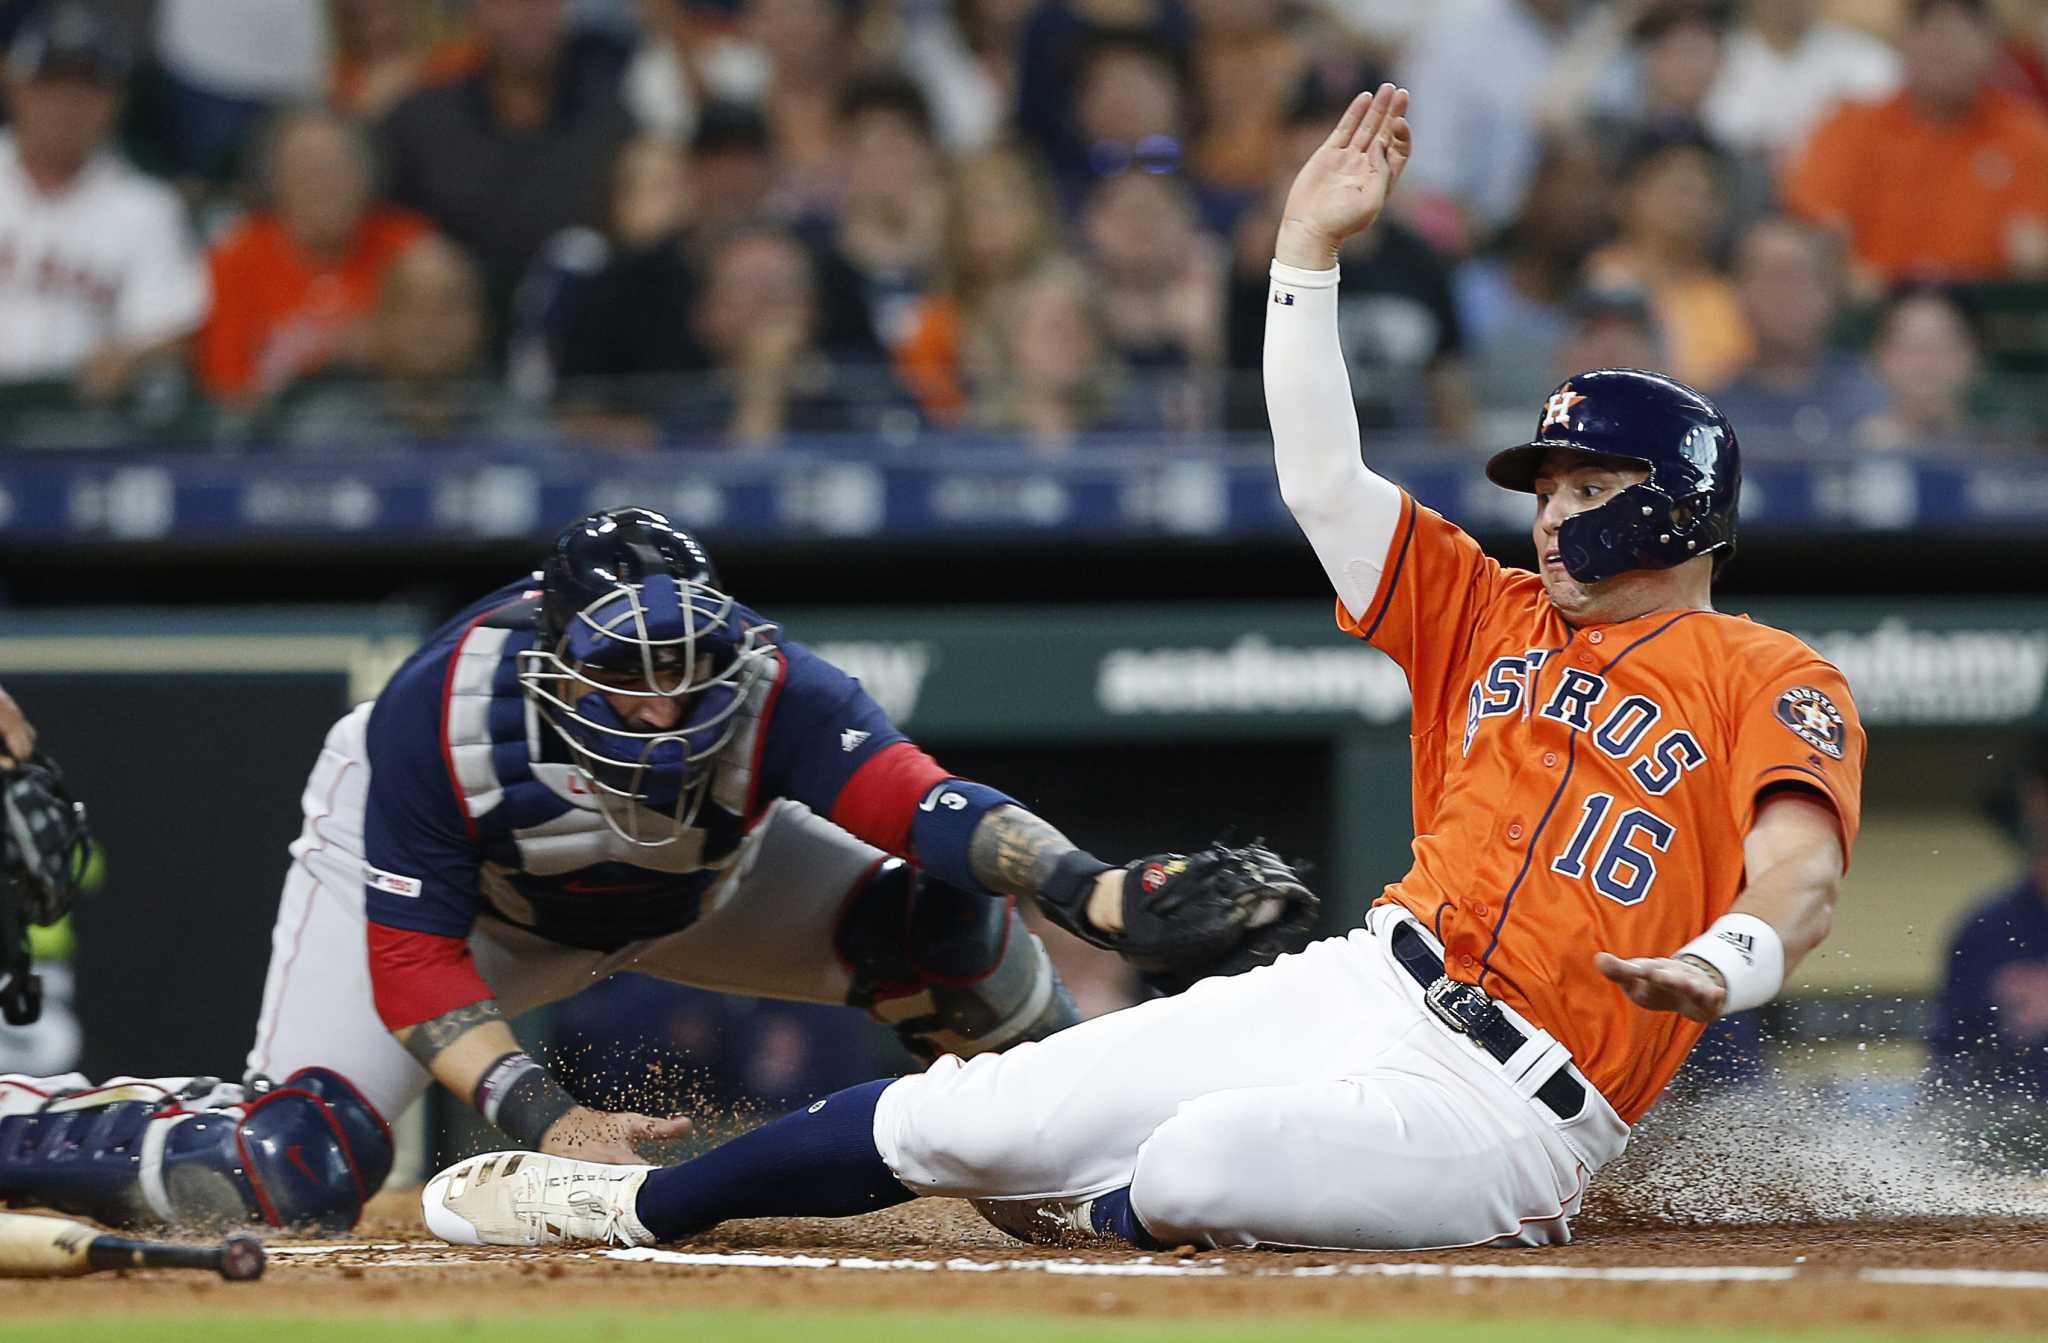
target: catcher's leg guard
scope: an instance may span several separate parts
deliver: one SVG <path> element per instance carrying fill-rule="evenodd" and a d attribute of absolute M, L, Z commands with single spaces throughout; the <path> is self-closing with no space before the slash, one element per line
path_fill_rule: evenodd
<path fill-rule="evenodd" d="M 393 1150 L 385 1124 L 340 1075 L 318 1068 L 301 1070 L 279 1086 L 253 1095 L 205 1080 L 203 1093 L 138 1082 L 50 1096 L 29 1112 L 0 1116 L 0 1202 L 88 1216 L 113 1226 L 193 1230 L 248 1223 L 341 1232 L 355 1225 L 364 1203 L 388 1174 Z"/>
<path fill-rule="evenodd" d="M 899 859 L 880 862 L 850 896 L 835 937 L 836 948 L 854 977 L 848 1000 L 894 1028 L 910 1052 L 928 1062 L 944 1054 L 968 1056 L 1042 1038 L 1079 1021 L 1079 1013 L 1038 939 L 1023 925 L 1012 904 L 941 884 Z"/>

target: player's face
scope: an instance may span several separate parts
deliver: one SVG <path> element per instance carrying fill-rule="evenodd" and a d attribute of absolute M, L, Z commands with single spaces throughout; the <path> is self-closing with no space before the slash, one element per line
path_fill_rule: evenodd
<path fill-rule="evenodd" d="M 632 729 L 649 732 L 666 732 L 679 726 L 685 717 L 689 696 L 675 692 L 680 689 L 680 676 L 667 676 L 658 667 L 656 681 L 651 682 L 640 673 L 586 667 L 579 669 L 583 677 L 607 689 L 602 692 L 607 705 L 618 719 Z"/>
<path fill-rule="evenodd" d="M 1611 579 L 1595 584 L 1583 584 L 1567 572 L 1558 549 L 1558 530 L 1567 518 L 1605 504 L 1630 485 L 1648 480 L 1649 472 L 1641 467 L 1603 462 L 1572 453 L 1552 452 L 1546 456 L 1533 481 L 1537 505 L 1532 535 L 1541 578 L 1554 604 L 1568 617 L 1600 618 L 1600 594 L 1620 579 Z"/>

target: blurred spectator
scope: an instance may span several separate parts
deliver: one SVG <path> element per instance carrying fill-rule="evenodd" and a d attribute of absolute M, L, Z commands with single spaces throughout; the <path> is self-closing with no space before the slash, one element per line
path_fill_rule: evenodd
<path fill-rule="evenodd" d="M 1202 129 L 1192 152 L 1192 173 L 1209 191 L 1247 199 L 1267 186 L 1278 141 L 1283 134 L 1293 94 L 1308 69 L 1309 55 L 1286 20 L 1282 0 L 1190 0 L 1198 31 L 1193 53 L 1195 96 L 1203 112 Z"/>
<path fill-rule="evenodd" d="M 630 122 L 614 93 L 623 53 L 598 37 L 571 37 L 565 27 L 564 0 L 476 0 L 473 13 L 483 62 L 478 74 L 454 84 L 422 89 L 398 104 L 382 127 L 394 201 L 426 215 L 480 263 L 494 322 L 501 328 L 521 274 L 549 238 L 570 225 L 595 223 L 602 215 L 613 156 L 630 132 Z"/>
<path fill-rule="evenodd" d="M 687 227 L 697 213 L 692 178 L 679 147 L 655 137 L 641 137 L 622 147 L 615 161 L 609 212 L 611 243 L 624 250 L 640 250 L 665 242 Z"/>
<path fill-rule="evenodd" d="M 734 446 L 762 449 L 792 433 L 876 430 L 902 407 L 899 392 L 880 359 L 856 362 L 837 355 L 822 341 L 821 304 L 816 258 L 792 231 L 761 223 L 743 228 L 722 239 L 710 252 L 701 293 L 691 316 L 691 333 L 715 374 L 708 387 L 685 386 L 667 404 L 664 423 L 684 435 L 721 437 Z"/>
<path fill-rule="evenodd" d="M 1985 900 L 1964 917 L 1951 942 L 1938 1007 L 1928 1039 L 1930 1078 L 1947 1093 L 1946 1099 L 1984 1104 L 2019 1099 L 2036 1105 L 2048 1096 L 2048 739 L 2040 739 L 2016 784 L 2014 831 L 2026 863 L 2015 885 Z"/>
<path fill-rule="evenodd" d="M 451 442 L 500 442 L 538 436 L 541 427 L 524 417 L 485 375 L 487 321 L 480 272 L 456 247 L 437 236 L 419 238 L 386 268 L 366 343 L 366 377 L 311 377 L 293 385 L 277 402 L 281 438 L 295 446 L 324 447 L 351 445 L 389 447 Z"/>
<path fill-rule="evenodd" d="M 1059 223 L 1049 188 L 1024 150 L 1007 146 L 965 158 L 953 166 L 947 194 L 942 290 L 919 308 L 917 326 L 897 353 L 899 371 L 928 416 L 940 424 L 957 424 L 968 406 L 963 363 L 967 334 L 985 323 L 997 294 L 1047 260 L 1058 248 Z"/>
<path fill-rule="evenodd" d="M 1510 222 L 1526 194 L 1538 152 L 1536 114 L 1571 12 L 1570 0 L 1483 0 L 1442 14 L 1418 36 L 1397 73 L 1414 94 L 1417 123 L 1429 127 L 1431 151 L 1415 158 L 1402 183 L 1403 212 L 1439 247 L 1462 253 Z"/>
<path fill-rule="evenodd" d="M 1906 88 L 1886 101 L 1847 106 L 1820 123 L 1782 185 L 1787 203 L 1795 212 L 1845 233 L 1855 257 L 1868 272 L 1866 291 L 1913 277 L 1967 280 L 2036 273 L 2048 268 L 2048 113 L 1991 83 L 1998 35 L 1983 0 L 1914 0 L 1912 21 L 1903 42 Z"/>
<path fill-rule="evenodd" d="M 1581 289 L 1570 302 L 1571 327 L 1557 352 L 1549 383 L 1595 368 L 1630 368 L 1662 370 L 1667 364 L 1647 298 L 1640 292 L 1626 287 Z"/>
<path fill-rule="evenodd" d="M 765 120 L 756 108 L 736 103 L 714 103 L 704 108 L 689 151 L 690 173 L 697 186 L 697 207 L 706 225 L 732 225 L 763 214 L 775 181 L 774 148 Z"/>
<path fill-rule="evenodd" d="M 206 315 L 209 297 L 206 273 L 188 235 L 181 203 L 171 190 L 129 168 L 105 143 L 120 106 L 128 56 L 111 30 L 86 6 L 65 0 L 20 32 L 8 52 L 5 87 L 11 127 L 0 135 L 0 383 L 66 383 L 84 400 L 103 401 L 126 393 L 144 367 L 175 354 Z"/>
<path fill-rule="evenodd" d="M 1134 38 L 1101 38 L 1090 50 L 1072 94 L 1080 158 L 1055 159 L 1055 173 L 1070 211 L 1078 211 L 1080 201 L 1095 180 L 1127 171 L 1166 172 L 1181 170 L 1185 163 L 1190 104 L 1190 92 L 1178 56 L 1164 46 Z"/>
<path fill-rule="evenodd" d="M 917 86 L 899 75 L 870 76 L 848 85 L 838 120 L 842 136 L 841 161 L 845 185 L 834 240 L 835 249 L 860 284 L 879 344 L 888 352 L 898 350 L 914 335 L 922 302 L 939 266 L 944 246 L 946 190 L 943 162 L 929 110 Z"/>
<path fill-rule="evenodd" d="M 1053 260 L 998 296 L 969 353 L 977 422 L 987 429 L 1020 435 L 1033 453 L 1050 456 L 1070 450 L 1078 436 L 1093 431 L 1126 427 L 1124 375 L 1107 334 L 1094 285 L 1084 269 L 1069 260 Z"/>
<path fill-rule="evenodd" d="M 1898 53 L 1880 38 L 1822 16 L 1822 0 L 1746 0 L 1744 22 L 1728 35 L 1722 65 L 1705 105 L 1707 125 L 1720 143 L 1736 152 L 1781 155 L 1798 150 L 1815 124 L 1839 102 L 1888 97 L 1899 86 L 1901 71 Z"/>
<path fill-rule="evenodd" d="M 1358 415 L 1365 429 L 1457 430 L 1468 422 L 1470 395 L 1463 363 L 1465 336 L 1452 292 L 1449 264 L 1413 230 L 1391 217 L 1347 242 L 1341 254 L 1339 325 Z M 1231 373 L 1225 423 L 1236 431 L 1263 431 L 1267 425 L 1261 376 L 1269 274 L 1282 204 L 1295 172 L 1327 135 L 1352 94 L 1313 76 L 1298 91 L 1275 162 L 1272 190 L 1265 201 L 1244 216 L 1234 234 L 1227 314 L 1227 356 Z"/>
<path fill-rule="evenodd" d="M 1185 63 L 1192 34 L 1187 13 L 1178 0 L 1049 0 L 1038 8 L 1026 29 L 1020 54 L 1017 126 L 1021 137 L 1038 148 L 1064 198 L 1071 201 L 1098 171 L 1118 171 L 1137 160 L 1159 169 L 1180 167 L 1188 99 Z"/>
<path fill-rule="evenodd" d="M 1038 0 L 928 0 L 907 7 L 907 29 L 901 53 L 902 65 L 920 85 L 931 106 L 942 142 L 954 153 L 990 147 L 1002 137 L 1016 100 L 1023 33 Z"/>
<path fill-rule="evenodd" d="M 1980 371 L 1980 341 L 1965 311 L 1954 297 L 1936 288 L 1909 289 L 1893 299 L 1883 315 L 1874 348 L 1874 359 L 1889 403 L 1860 426 L 1858 439 L 1863 448 L 1879 452 L 1970 453 L 1984 447 L 1981 434 L 1973 433 L 1970 399 Z"/>
<path fill-rule="evenodd" d="M 452 83 L 475 75 L 483 61 L 479 46 L 469 34 L 446 30 L 435 21 L 438 7 L 429 0 L 329 0 L 333 45 L 328 74 L 329 93 L 336 106 L 362 121 L 377 122 L 408 96 L 423 88 Z"/>
<path fill-rule="evenodd" d="M 1696 388 L 1720 385 L 1749 359 L 1753 350 L 1748 326 L 1733 286 L 1713 265 L 1725 217 L 1724 188 L 1728 166 L 1697 130 L 1676 128 L 1645 135 L 1630 153 L 1620 177 L 1625 184 L 1618 238 L 1589 257 L 1585 276 L 1594 289 L 1635 288 L 1647 294 L 1672 375 Z"/>
<path fill-rule="evenodd" d="M 1474 389 L 1483 405 L 1520 405 L 1546 377 L 1571 326 L 1569 300 L 1583 262 L 1612 226 L 1605 205 L 1610 200 L 1604 162 L 1588 140 L 1554 138 L 1546 144 L 1521 211 L 1491 252 L 1464 261 L 1452 275 L 1457 307 L 1473 370 Z"/>
<path fill-rule="evenodd" d="M 1543 121 L 1552 128 L 1569 129 L 1592 125 L 1609 145 L 1619 150 L 1651 128 L 1675 126 L 1702 127 L 1705 101 L 1722 68 L 1725 37 L 1732 15 L 1729 0 L 1625 0 L 1594 12 L 1575 31 L 1560 55 L 1544 98 Z"/>
<path fill-rule="evenodd" d="M 769 79 L 768 57 L 745 36 L 729 11 L 688 0 L 641 0 L 640 9 L 642 39 L 623 78 L 622 95 L 643 133 L 681 143 L 689 143 L 699 126 L 704 104 L 717 101 L 752 101 L 759 98 Z"/>
<path fill-rule="evenodd" d="M 838 205 L 843 179 L 836 157 L 841 143 L 838 122 L 845 86 L 854 69 L 854 7 L 845 0 L 743 0 L 744 30 L 765 57 L 769 80 L 757 99 L 769 129 L 776 168 L 774 209 L 785 217 L 799 220 L 828 218 Z"/>
<path fill-rule="evenodd" d="M 408 211 L 375 204 L 369 148 L 354 125 L 333 112 L 310 109 L 280 115 L 268 131 L 259 167 L 265 206 L 240 222 L 209 255 L 215 306 L 197 342 L 196 362 L 202 384 L 215 398 L 231 401 L 272 396 L 287 383 L 338 358 L 359 360 L 383 274 L 394 258 L 429 230 L 424 220 Z"/>
<path fill-rule="evenodd" d="M 2034 0 L 2004 0 L 1999 6 L 2005 32 L 2001 83 L 2038 104 L 2048 105 L 2048 8 Z"/>
<path fill-rule="evenodd" d="M 1886 395 L 1864 359 L 1830 347 L 1829 340 L 1837 315 L 1843 283 L 1832 240 L 1810 227 L 1782 217 L 1761 221 L 1747 232 L 1735 251 L 1734 278 L 1756 347 L 1751 361 L 1733 380 L 1713 393 L 1717 403 L 1737 426 L 1745 450 L 1789 456 L 1850 447 L 1858 426 L 1882 406 Z"/>
<path fill-rule="evenodd" d="M 233 183 L 244 167 L 245 147 L 262 120 L 278 108 L 319 97 L 325 87 L 329 9 L 319 0 L 157 0 L 153 59 L 138 76 L 128 143 L 148 167 L 180 180 L 215 188 Z"/>
<path fill-rule="evenodd" d="M 1215 374 L 1221 362 L 1225 291 L 1223 258 L 1213 240 L 1202 232 L 1192 190 L 1176 175 L 1129 172 L 1100 182 L 1086 201 L 1081 223 L 1095 274 L 1106 335 L 1135 382 L 1133 402 L 1147 426 L 1189 431 L 1212 428 L 1215 422 Z"/>

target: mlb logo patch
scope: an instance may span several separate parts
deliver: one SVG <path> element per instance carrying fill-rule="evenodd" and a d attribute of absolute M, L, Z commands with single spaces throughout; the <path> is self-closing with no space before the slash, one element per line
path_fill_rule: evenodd
<path fill-rule="evenodd" d="M 416 900 L 422 896 L 423 884 L 421 880 L 387 872 L 365 864 L 365 881 L 370 887 L 389 894 Z"/>

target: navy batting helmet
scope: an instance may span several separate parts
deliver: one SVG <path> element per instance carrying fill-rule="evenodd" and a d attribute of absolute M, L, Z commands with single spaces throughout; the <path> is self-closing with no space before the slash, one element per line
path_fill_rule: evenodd
<path fill-rule="evenodd" d="M 1546 454 L 1557 449 L 1626 461 L 1649 469 L 1649 480 L 1625 488 L 1608 502 L 1568 518 L 1559 528 L 1559 551 L 1566 570 L 1580 582 L 1594 582 L 1633 570 L 1670 568 L 1698 555 L 1717 553 L 1716 569 L 1734 551 L 1740 478 L 1738 441 L 1730 422 L 1707 397 L 1669 377 L 1637 369 L 1598 369 L 1569 378 L 1546 400 L 1532 441 L 1497 453 L 1487 464 L 1487 477 L 1504 488 L 1533 493 L 1535 475 Z"/>
<path fill-rule="evenodd" d="M 631 842 L 651 846 L 675 842 L 690 824 L 707 791 L 710 761 L 736 735 L 750 689 L 774 668 L 773 628 L 755 618 L 719 588 L 709 556 L 695 537 L 649 509 L 629 508 L 596 512 L 563 529 L 540 573 L 542 592 L 539 638 L 534 649 L 520 655 L 520 681 L 543 721 L 561 737 L 611 829 Z M 623 718 L 614 701 L 673 700 L 680 708 L 670 724 L 656 727 Z M 650 825 L 650 810 L 671 816 L 673 826 Z"/>

